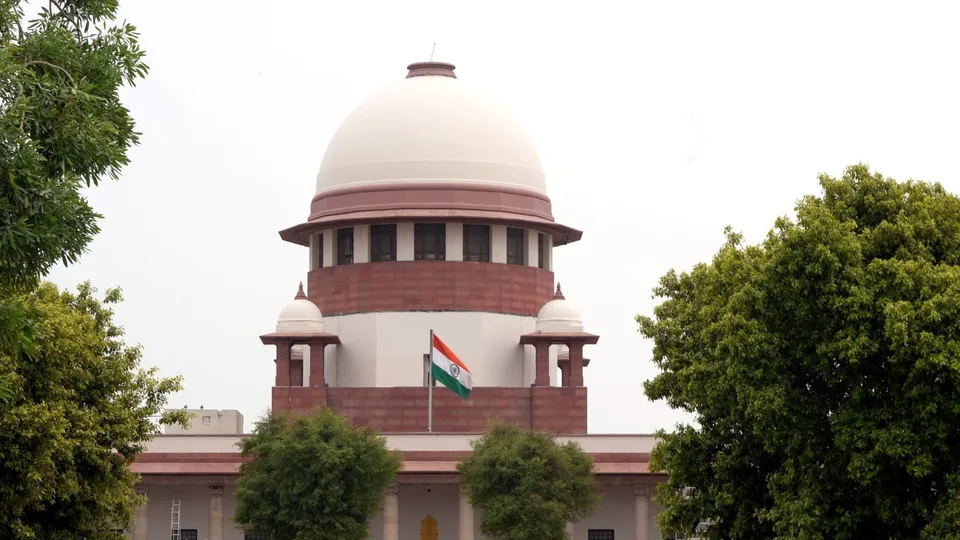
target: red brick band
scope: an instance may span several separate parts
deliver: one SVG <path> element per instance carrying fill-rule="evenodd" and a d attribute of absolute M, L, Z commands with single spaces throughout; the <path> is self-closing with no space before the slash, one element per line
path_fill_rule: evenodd
<path fill-rule="evenodd" d="M 310 221 L 334 215 L 362 211 L 389 211 L 418 209 L 469 210 L 485 210 L 538 218 L 553 221 L 550 199 L 544 194 L 532 190 L 507 186 L 448 182 L 392 182 L 330 189 L 317 194 L 312 200 Z"/>
<path fill-rule="evenodd" d="M 583 387 L 572 388 L 556 387 L 474 387 L 468 401 L 451 392 L 434 392 L 433 431 L 439 433 L 482 433 L 490 422 L 497 419 L 527 428 L 563 435 L 582 435 L 587 433 L 587 389 Z M 322 406 L 328 406 L 349 419 L 356 425 L 371 427 L 385 433 L 410 433 L 427 432 L 427 387 L 389 387 L 367 388 L 334 387 L 326 388 L 291 387 L 273 387 L 272 392 L 272 408 L 277 411 L 308 412 Z"/>
<path fill-rule="evenodd" d="M 385 311 L 477 311 L 536 316 L 540 308 L 553 296 L 554 276 L 552 272 L 534 267 L 496 263 L 484 263 L 453 261 L 394 261 L 326 267 L 308 272 L 309 299 L 317 305 L 325 316 L 342 314 Z"/>

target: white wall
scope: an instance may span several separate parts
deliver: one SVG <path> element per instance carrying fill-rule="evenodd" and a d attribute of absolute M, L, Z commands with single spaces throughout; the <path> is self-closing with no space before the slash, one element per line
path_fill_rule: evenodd
<path fill-rule="evenodd" d="M 420 538 L 420 522 L 429 514 L 438 520 L 439 540 L 458 540 L 459 524 L 459 493 L 457 485 L 449 484 L 430 485 L 430 492 L 425 484 L 402 484 L 398 494 L 400 540 L 416 540 Z M 148 509 L 149 539 L 170 539 L 171 502 L 176 499 L 181 500 L 181 529 L 198 529 L 198 539 L 207 539 L 209 522 L 209 491 L 207 485 L 148 485 Z M 616 540 L 634 540 L 634 501 L 633 488 L 628 486 L 602 488 L 603 499 L 598 509 L 587 519 L 574 525 L 575 540 L 586 539 L 588 529 L 614 529 Z M 224 540 L 243 540 L 243 532 L 232 522 L 236 510 L 235 487 L 227 484 L 224 491 L 223 507 L 224 525 Z M 370 521 L 370 540 L 381 540 L 383 536 L 382 516 L 378 514 Z M 652 502 L 649 509 L 650 540 L 662 540 L 654 525 L 654 516 L 662 509 Z M 475 510 L 474 519 L 476 540 L 486 539 L 479 532 L 480 514 Z M 127 532 L 127 538 L 133 538 L 132 532 Z"/>
<path fill-rule="evenodd" d="M 148 522 L 149 540 L 171 538 L 171 515 L 172 503 L 175 499 L 180 501 L 180 529 L 196 529 L 198 533 L 198 539 L 206 539 L 208 535 L 209 513 L 209 487 L 203 486 L 156 485 L 148 487 Z"/>
<path fill-rule="evenodd" d="M 429 351 L 429 332 L 431 328 L 451 348 L 470 369 L 476 386 L 524 387 L 533 382 L 533 347 L 519 345 L 520 336 L 535 330 L 535 317 L 479 312 L 380 312 L 324 317 L 325 331 L 339 335 L 343 344 L 326 348 L 325 362 L 336 365 L 326 371 L 329 376 L 335 368 L 335 378 L 327 379 L 330 386 L 356 387 L 373 386 L 421 386 L 423 382 L 423 355 Z M 554 384 L 558 384 L 555 353 L 552 358 Z"/>
<path fill-rule="evenodd" d="M 243 433 L 243 416 L 236 410 L 198 409 L 188 409 L 184 411 L 193 416 L 187 428 L 174 424 L 164 426 L 164 433 L 172 435 L 182 434 L 203 435 L 238 435 Z"/>
<path fill-rule="evenodd" d="M 238 445 L 244 437 L 215 435 L 204 436 L 192 435 L 158 435 L 147 442 L 146 453 L 217 453 L 238 452 Z M 383 435 L 390 449 L 410 452 L 429 451 L 469 451 L 473 441 L 483 435 L 477 434 L 405 433 Z M 657 442 L 655 435 L 580 435 L 576 436 L 556 436 L 557 443 L 575 442 L 587 453 L 651 453 Z"/>

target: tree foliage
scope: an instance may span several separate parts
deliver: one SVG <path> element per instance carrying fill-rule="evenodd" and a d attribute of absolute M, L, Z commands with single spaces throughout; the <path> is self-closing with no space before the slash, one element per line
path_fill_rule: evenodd
<path fill-rule="evenodd" d="M 89 284 L 82 284 L 75 294 L 59 290 L 47 282 L 20 300 L 31 306 L 30 314 L 35 317 L 35 355 L 12 355 L 0 350 L 0 373 L 7 373 L 8 390 L 0 403 L 0 515 L 0 538 L 65 540 L 109 537 L 111 527 L 127 527 L 132 517 L 135 476 L 128 467 L 158 427 L 150 418 L 161 414 L 168 394 L 180 389 L 179 378 L 157 378 L 155 369 L 140 370 L 141 350 L 122 342 L 123 331 L 113 323 L 111 306 L 121 300 L 119 290 L 109 290 L 101 302 Z M 183 412 L 161 415 L 161 422 L 184 421 Z"/>
<path fill-rule="evenodd" d="M 350 426 L 347 420 L 328 408 L 309 416 L 293 416 L 272 412 L 256 423 L 253 434 L 242 441 L 241 456 L 255 458 L 241 466 L 236 493 L 238 504 L 235 520 L 246 529 L 270 534 L 272 538 L 295 540 L 362 540 L 366 538 L 368 523 L 379 510 L 383 492 L 402 468 L 402 455 L 387 448 L 385 439 L 370 429 Z"/>
<path fill-rule="evenodd" d="M 656 499 L 667 508 L 657 518 L 666 533 L 689 531 L 704 517 L 717 520 L 707 533 L 708 538 L 741 539 L 752 538 L 852 539 L 955 538 L 960 534 L 960 239 L 960 200 L 937 184 L 912 181 L 899 183 L 859 165 L 849 168 L 840 180 L 821 175 L 821 195 L 804 197 L 798 204 L 795 219 L 780 218 L 761 245 L 744 246 L 741 237 L 728 231 L 726 243 L 709 264 L 698 264 L 691 272 L 665 274 L 654 293 L 665 300 L 654 310 L 655 318 L 638 317 L 641 333 L 654 340 L 654 361 L 663 371 L 645 386 L 648 396 L 694 413 L 698 426 L 680 426 L 676 432 L 664 433 L 652 456 L 652 468 L 669 474 Z"/>
<path fill-rule="evenodd" d="M 32 285 L 57 262 L 74 263 L 98 231 L 97 216 L 79 190 L 96 184 L 105 176 L 116 178 L 128 161 L 127 150 L 139 141 L 132 117 L 117 95 L 120 87 L 133 84 L 147 73 L 133 25 L 114 25 L 118 4 L 116 0 L 48 0 L 35 18 L 26 21 L 21 0 L 0 0 L 0 187 L 0 285 Z"/>
<path fill-rule="evenodd" d="M 457 465 L 474 506 L 481 510 L 480 532 L 487 537 L 499 540 L 567 540 L 565 530 L 566 524 L 586 518 L 599 503 L 600 497 L 593 483 L 593 464 L 591 458 L 575 443 L 558 444 L 549 434 L 521 429 L 513 425 L 494 422 L 482 438 L 474 441 L 472 454 Z"/>

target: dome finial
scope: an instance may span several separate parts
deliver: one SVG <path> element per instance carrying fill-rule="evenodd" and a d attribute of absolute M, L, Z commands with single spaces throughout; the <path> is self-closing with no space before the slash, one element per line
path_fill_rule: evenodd
<path fill-rule="evenodd" d="M 554 297 L 554 299 L 565 299 L 564 295 L 562 293 L 560 284 L 558 281 L 557 285 L 556 290 Z"/>
<path fill-rule="evenodd" d="M 304 283 L 300 282 L 298 291 L 295 297 L 295 299 L 307 299 L 307 297 L 304 291 L 303 284 Z"/>
<path fill-rule="evenodd" d="M 406 78 L 411 78 L 423 76 L 436 76 L 447 77 L 456 79 L 455 66 L 449 63 L 433 61 L 412 63 L 407 66 L 408 72 Z"/>

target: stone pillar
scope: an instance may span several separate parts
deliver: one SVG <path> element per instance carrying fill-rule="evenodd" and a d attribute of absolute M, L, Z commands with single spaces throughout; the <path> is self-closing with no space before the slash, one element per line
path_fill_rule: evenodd
<path fill-rule="evenodd" d="M 148 540 L 148 516 L 147 501 L 143 501 L 143 504 L 137 505 L 135 509 L 134 530 L 134 540 Z M 138 496 L 145 497 L 147 496 L 147 491 L 145 487 L 136 487 L 136 493 Z"/>
<path fill-rule="evenodd" d="M 224 485 L 209 485 L 209 515 L 208 536 L 207 540 L 224 540 L 223 529 L 223 519 L 224 515 L 223 506 Z"/>
<path fill-rule="evenodd" d="M 583 376 L 583 347 L 585 345 L 581 342 L 571 342 L 568 344 L 569 352 L 569 386 L 574 387 L 581 387 L 584 385 Z"/>
<path fill-rule="evenodd" d="M 281 341 L 276 344 L 276 373 L 275 386 L 280 387 L 288 387 L 290 384 L 290 367 L 291 345 L 290 341 Z"/>
<path fill-rule="evenodd" d="M 569 361 L 559 364 L 559 368 L 561 372 L 561 386 L 566 387 L 570 386 L 570 377 Z"/>
<path fill-rule="evenodd" d="M 459 540 L 474 540 L 475 525 L 474 524 L 474 510 L 472 506 L 466 486 L 460 484 L 459 491 Z"/>
<path fill-rule="evenodd" d="M 399 488 L 398 484 L 394 483 L 388 486 L 384 492 L 383 509 L 383 540 L 399 540 L 399 513 L 398 496 Z"/>
<path fill-rule="evenodd" d="M 534 344 L 535 350 L 535 386 L 550 386 L 550 373 L 549 350 L 550 344 L 547 342 L 538 342 Z"/>
<path fill-rule="evenodd" d="M 572 523 L 567 523 L 565 531 L 566 531 L 566 535 L 570 540 L 574 539 L 574 533 L 575 535 L 574 527 L 574 523 L 570 522 Z"/>
<path fill-rule="evenodd" d="M 634 540 L 650 540 L 649 531 L 649 509 L 650 497 L 653 493 L 655 486 L 642 484 L 634 486 L 635 502 L 635 522 L 634 527 L 635 531 Z"/>
<path fill-rule="evenodd" d="M 317 340 L 312 340 L 309 346 L 310 356 L 309 383 L 311 387 L 324 387 L 325 383 L 325 363 L 324 359 L 325 343 Z"/>

